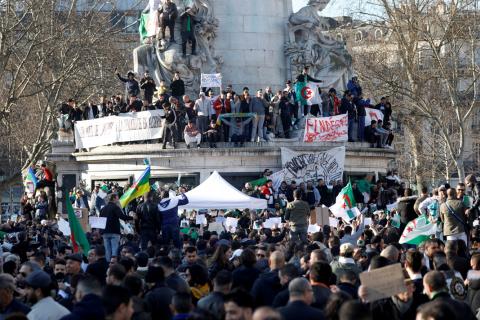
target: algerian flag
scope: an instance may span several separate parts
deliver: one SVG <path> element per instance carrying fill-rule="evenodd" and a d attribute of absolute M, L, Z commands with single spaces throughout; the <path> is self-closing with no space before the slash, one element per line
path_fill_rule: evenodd
<path fill-rule="evenodd" d="M 401 236 L 399 243 L 404 244 L 418 245 L 422 242 L 430 238 L 431 235 L 436 233 L 437 229 L 437 223 L 431 223 L 424 214 L 416 219 L 409 222 L 405 228 Z"/>
<path fill-rule="evenodd" d="M 322 102 L 319 90 L 320 85 L 316 83 L 312 82 L 307 82 L 309 83 L 297 83 L 296 87 L 297 99 L 298 100 L 302 102 L 302 104 L 313 105 L 315 104 L 320 105 Z"/>
<path fill-rule="evenodd" d="M 346 221 L 350 221 L 360 215 L 360 212 L 356 206 L 356 202 L 354 196 L 352 187 L 350 181 L 341 191 L 336 198 L 335 204 L 329 208 L 332 213 L 337 217 L 339 217 Z"/>

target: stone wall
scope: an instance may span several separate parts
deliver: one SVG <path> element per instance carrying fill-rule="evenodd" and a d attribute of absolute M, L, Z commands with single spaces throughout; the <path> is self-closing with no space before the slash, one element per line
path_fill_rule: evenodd
<path fill-rule="evenodd" d="M 219 21 L 219 30 L 215 47 L 216 54 L 222 57 L 224 61 L 222 68 L 223 80 L 223 85 L 233 84 L 236 91 L 240 91 L 244 86 L 248 86 L 252 91 L 272 85 L 274 89 L 283 89 L 287 75 L 286 62 L 284 51 L 284 43 L 287 38 L 286 25 L 289 16 L 292 11 L 292 5 L 291 0 L 220 0 L 215 2 L 214 14 Z"/>

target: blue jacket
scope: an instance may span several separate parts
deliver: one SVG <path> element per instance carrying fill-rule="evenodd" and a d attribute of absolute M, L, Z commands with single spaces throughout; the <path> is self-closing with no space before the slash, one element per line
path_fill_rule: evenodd
<path fill-rule="evenodd" d="M 86 319 L 93 320 L 101 320 L 105 319 L 105 313 L 103 308 L 102 301 L 100 297 L 94 294 L 88 294 L 83 297 L 84 298 L 73 307 L 72 313 L 61 318 L 63 320 L 78 320 Z"/>
<path fill-rule="evenodd" d="M 178 210 L 178 206 L 185 205 L 189 203 L 189 201 L 185 194 L 180 194 L 182 195 L 172 198 L 167 198 L 161 200 L 158 206 L 162 219 L 162 225 L 173 225 L 177 226 L 179 223 Z"/>

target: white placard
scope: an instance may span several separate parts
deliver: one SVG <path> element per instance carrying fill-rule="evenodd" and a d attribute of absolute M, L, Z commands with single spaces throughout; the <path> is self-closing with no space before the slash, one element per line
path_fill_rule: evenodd
<path fill-rule="evenodd" d="M 227 217 L 224 223 L 225 226 L 228 231 L 229 229 L 229 227 L 235 228 L 236 230 L 238 223 L 238 219 L 236 218 L 231 217 Z"/>
<path fill-rule="evenodd" d="M 59 231 L 63 233 L 63 235 L 69 237 L 71 234 L 71 232 L 69 224 L 70 223 L 65 220 L 66 219 L 60 218 L 57 223 L 58 225 Z"/>
<path fill-rule="evenodd" d="M 201 87 L 204 88 L 210 88 L 221 87 L 222 85 L 222 77 L 221 73 L 211 74 L 203 74 L 202 72 L 201 77 Z"/>
<path fill-rule="evenodd" d="M 217 222 L 211 222 L 208 227 L 208 231 L 214 232 L 214 230 L 218 234 L 222 233 L 224 230 L 224 228 L 222 224 Z"/>
<path fill-rule="evenodd" d="M 196 225 L 207 225 L 207 220 L 205 215 L 201 215 L 197 214 L 196 217 Z"/>
<path fill-rule="evenodd" d="M 390 204 L 386 206 L 387 210 L 391 212 L 393 209 L 397 209 L 397 207 L 398 203 L 392 203 L 394 204 Z"/>
<path fill-rule="evenodd" d="M 217 216 L 219 217 L 216 217 L 215 222 L 221 223 L 222 224 L 226 221 L 225 217 L 221 216 Z"/>
<path fill-rule="evenodd" d="M 91 228 L 104 229 L 105 229 L 106 225 L 107 219 L 106 217 L 98 217 L 92 216 L 90 217 L 89 218 L 89 223 L 91 227 Z"/>
<path fill-rule="evenodd" d="M 364 225 L 372 225 L 372 218 L 364 218 Z"/>
<path fill-rule="evenodd" d="M 314 233 L 320 232 L 320 226 L 319 226 L 315 224 L 316 225 L 309 225 L 307 231 L 307 232 L 311 234 Z"/>
<path fill-rule="evenodd" d="M 338 227 L 338 219 L 337 219 L 333 217 L 329 217 L 329 224 L 331 228 L 335 228 Z"/>

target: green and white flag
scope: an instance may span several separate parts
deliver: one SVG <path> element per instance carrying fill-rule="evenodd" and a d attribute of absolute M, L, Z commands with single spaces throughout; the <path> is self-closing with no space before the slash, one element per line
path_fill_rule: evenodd
<path fill-rule="evenodd" d="M 356 206 L 356 202 L 354 196 L 352 187 L 350 181 L 341 191 L 336 198 L 335 204 L 329 208 L 336 218 L 337 217 L 341 218 L 347 222 L 355 218 L 360 215 L 360 211 Z"/>
<path fill-rule="evenodd" d="M 422 242 L 430 238 L 430 236 L 437 232 L 437 223 L 431 223 L 424 214 L 416 219 L 409 222 L 406 226 L 401 236 L 399 243 L 404 244 L 418 245 Z"/>

